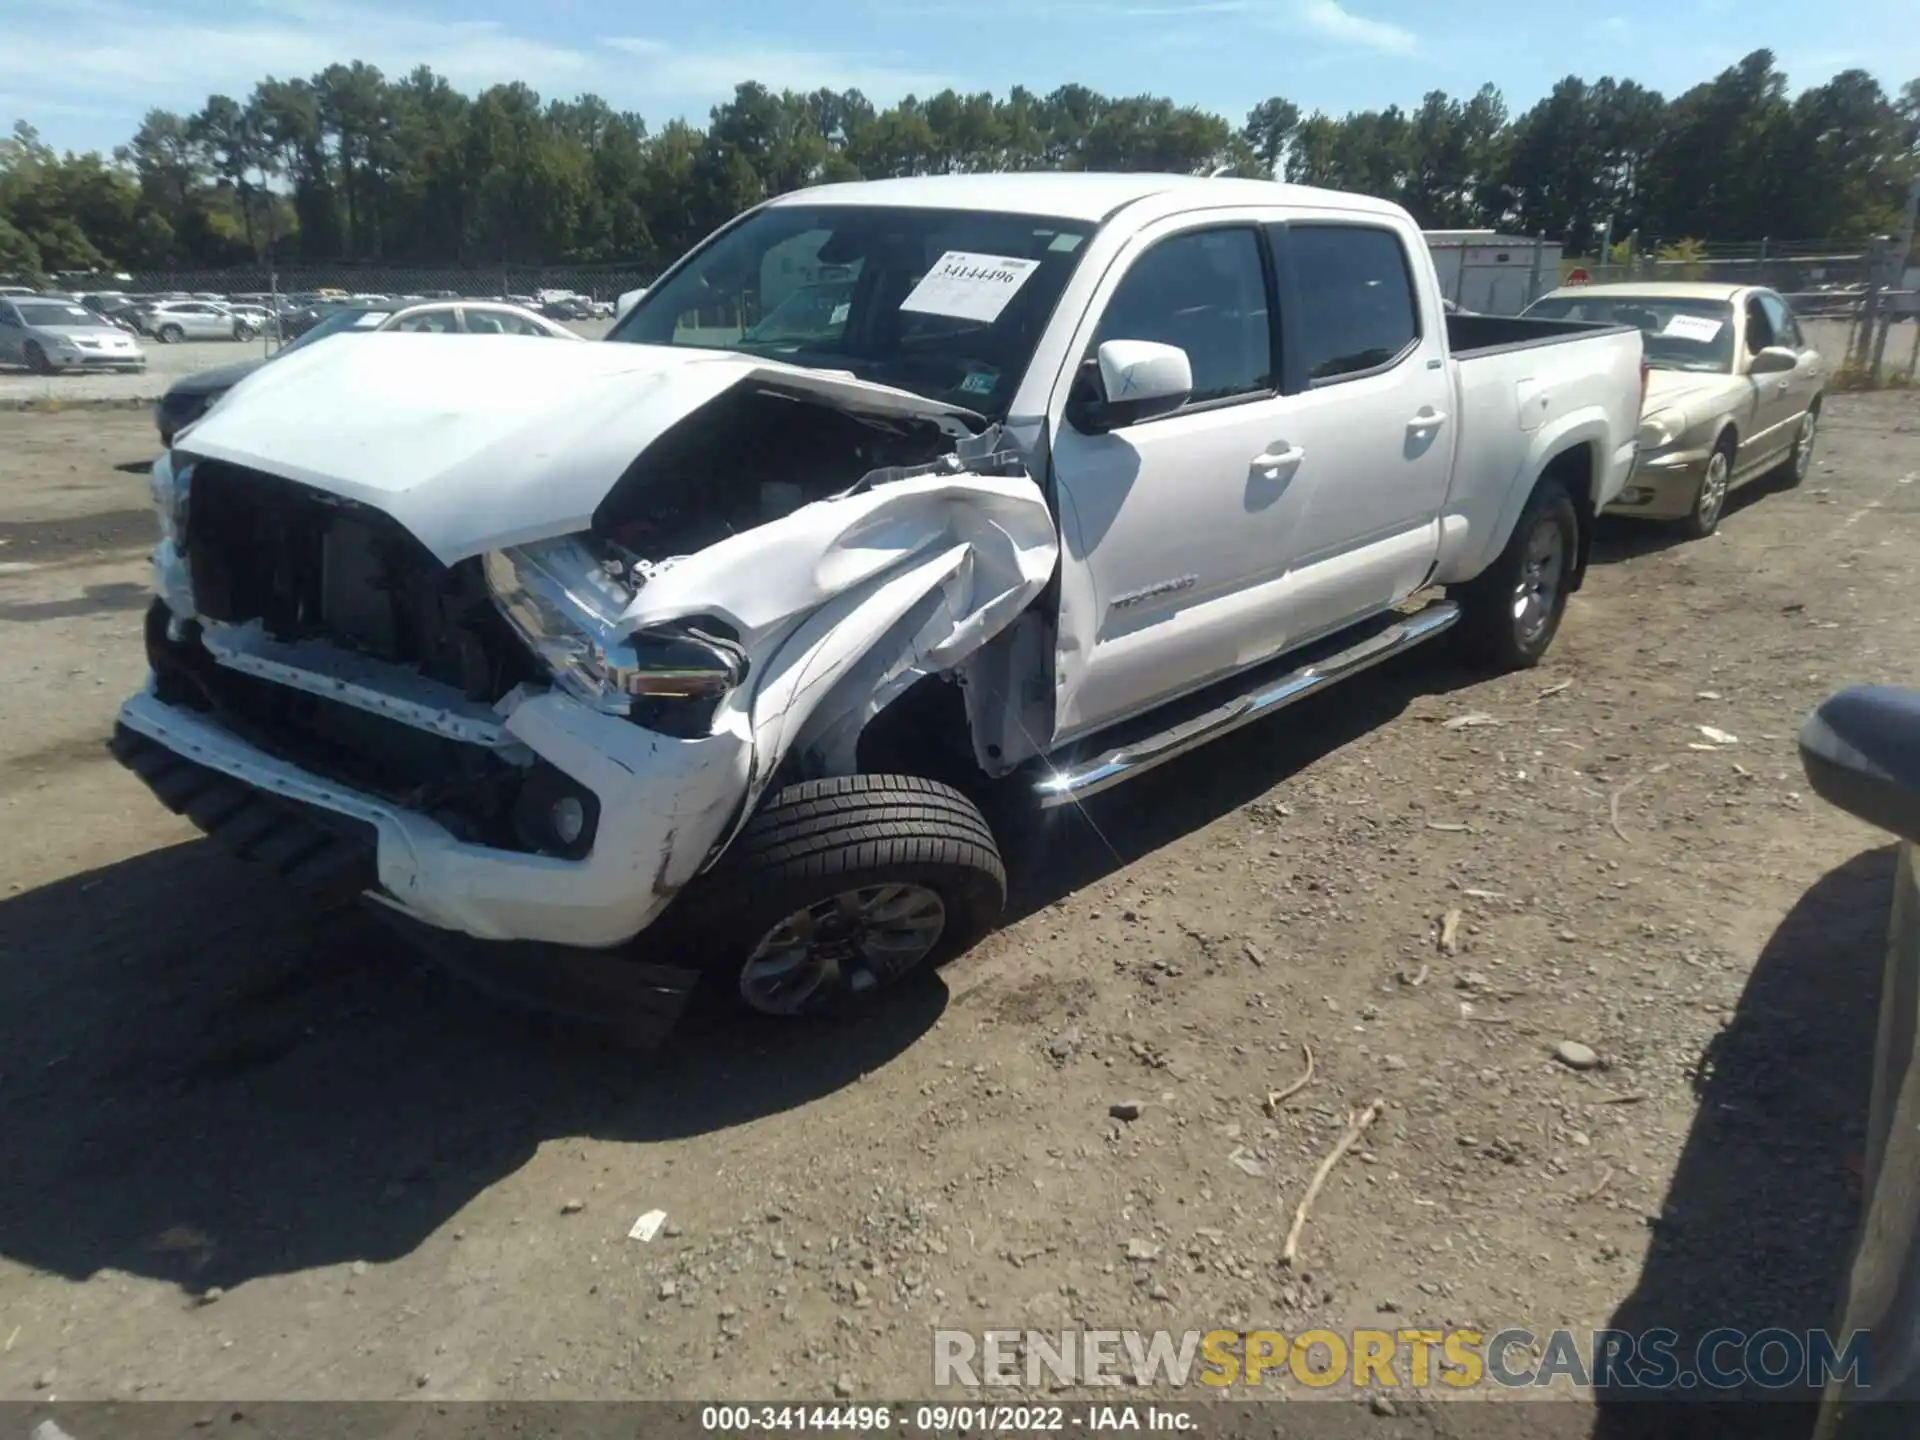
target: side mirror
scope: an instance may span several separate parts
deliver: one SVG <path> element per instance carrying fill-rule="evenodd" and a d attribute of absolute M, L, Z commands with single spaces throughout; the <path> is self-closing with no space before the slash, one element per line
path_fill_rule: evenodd
<path fill-rule="evenodd" d="M 1191 364 L 1184 349 L 1158 342 L 1134 340 L 1110 340 L 1100 345 L 1094 358 L 1085 364 L 1070 397 L 1068 419 L 1084 433 L 1104 433 L 1178 410 L 1191 397 L 1193 386 Z"/>
<path fill-rule="evenodd" d="M 1798 356 L 1792 349 L 1779 346 L 1769 346 L 1754 355 L 1749 364 L 1749 373 L 1759 375 L 1784 373 L 1794 370 L 1798 364 Z"/>
<path fill-rule="evenodd" d="M 1920 690 L 1861 684 L 1829 696 L 1804 722 L 1799 739 L 1802 765 L 1815 792 L 1838 808 L 1912 843 L 1920 843 Z"/>
<path fill-rule="evenodd" d="M 647 286 L 620 294 L 616 303 L 615 312 L 615 318 L 623 318 L 646 293 Z"/>

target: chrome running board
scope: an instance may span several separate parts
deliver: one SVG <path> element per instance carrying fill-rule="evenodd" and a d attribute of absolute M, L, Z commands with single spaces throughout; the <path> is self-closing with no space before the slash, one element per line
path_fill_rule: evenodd
<path fill-rule="evenodd" d="M 1295 669 L 1277 679 L 1266 677 L 1253 682 L 1245 692 L 1128 745 L 1115 748 L 1087 761 L 1054 766 L 1041 761 L 1042 776 L 1035 788 L 1042 809 L 1075 802 L 1132 778 L 1237 729 L 1273 713 L 1314 692 L 1374 666 L 1446 631 L 1459 619 L 1459 608 L 1453 601 L 1439 600 L 1354 644 Z"/>

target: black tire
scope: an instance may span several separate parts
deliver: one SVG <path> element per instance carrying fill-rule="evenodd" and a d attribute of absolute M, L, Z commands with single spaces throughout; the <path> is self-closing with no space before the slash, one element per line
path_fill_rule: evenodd
<path fill-rule="evenodd" d="M 1732 469 L 1736 456 L 1736 441 L 1730 432 L 1720 437 L 1712 452 L 1691 512 L 1674 523 L 1684 537 L 1694 540 L 1704 539 L 1715 533 L 1723 516 L 1732 484 Z M 1712 480 L 1715 465 L 1723 470 L 1717 489 Z"/>
<path fill-rule="evenodd" d="M 1794 488 L 1802 483 L 1810 472 L 1814 448 L 1816 444 L 1823 397 L 1816 396 L 1804 415 L 1793 446 L 1777 471 L 1777 480 L 1787 488 Z"/>
<path fill-rule="evenodd" d="M 28 341 L 24 348 L 25 363 L 29 371 L 38 375 L 54 375 L 57 369 L 38 342 Z"/>
<path fill-rule="evenodd" d="M 168 324 L 160 327 L 156 332 L 155 338 L 161 343 L 168 344 L 181 343 L 185 337 L 183 328 L 176 324 Z"/>
<path fill-rule="evenodd" d="M 680 897 L 673 932 L 680 956 L 701 968 L 706 998 L 741 1010 L 786 1018 L 827 1015 L 851 1009 L 925 967 L 939 965 L 966 951 L 994 926 L 1005 905 L 1006 875 L 992 832 L 977 807 L 958 791 L 933 781 L 901 775 L 854 775 L 789 785 L 765 799 L 717 866 Z M 864 948 L 873 934 L 871 919 L 826 914 L 826 934 L 793 950 L 798 956 L 783 999 L 774 956 L 755 958 L 802 911 L 828 909 L 864 894 L 908 910 L 888 931 L 904 948 L 895 956 L 877 956 Z M 922 943 L 937 911 L 938 929 Z"/>
<path fill-rule="evenodd" d="M 1547 653 L 1562 618 L 1578 564 L 1581 516 L 1564 484 L 1553 476 L 1543 477 L 1522 512 L 1504 550 L 1481 575 L 1451 592 L 1462 613 L 1454 628 L 1454 642 L 1461 656 L 1476 666 L 1505 672 L 1533 667 Z M 1540 561 L 1533 606 L 1522 613 L 1515 603 L 1524 580 L 1534 573 Z"/>

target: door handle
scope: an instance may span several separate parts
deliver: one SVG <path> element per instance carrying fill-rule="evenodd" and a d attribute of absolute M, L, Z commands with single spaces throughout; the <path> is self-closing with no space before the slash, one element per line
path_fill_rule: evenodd
<path fill-rule="evenodd" d="M 1446 412 L 1423 407 L 1423 410 L 1410 420 L 1407 425 L 1408 430 L 1414 432 L 1436 429 L 1445 423 L 1448 418 Z"/>
<path fill-rule="evenodd" d="M 1284 469 L 1295 469 L 1304 460 L 1305 452 L 1303 448 L 1280 442 L 1255 457 L 1251 462 L 1252 467 L 1266 473 L 1267 478 L 1275 478 Z"/>

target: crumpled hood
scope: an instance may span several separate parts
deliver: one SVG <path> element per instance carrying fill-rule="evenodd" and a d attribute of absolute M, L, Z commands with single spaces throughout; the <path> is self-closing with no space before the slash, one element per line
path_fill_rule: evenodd
<path fill-rule="evenodd" d="M 640 453 L 676 422 L 740 384 L 751 383 L 815 397 L 851 412 L 935 421 L 957 436 L 984 427 L 982 416 L 902 390 L 728 352 L 618 343 L 559 345 L 540 337 L 376 333 L 325 339 L 263 366 L 180 440 L 181 451 L 256 469 L 379 508 L 395 518 L 446 565 L 495 548 L 584 531 L 599 503 Z"/>
<path fill-rule="evenodd" d="M 1649 372 L 1647 392 L 1643 413 L 1648 417 L 1663 411 L 1689 415 L 1696 411 L 1727 403 L 1746 383 L 1742 378 L 1729 375 L 1654 368 Z"/>

